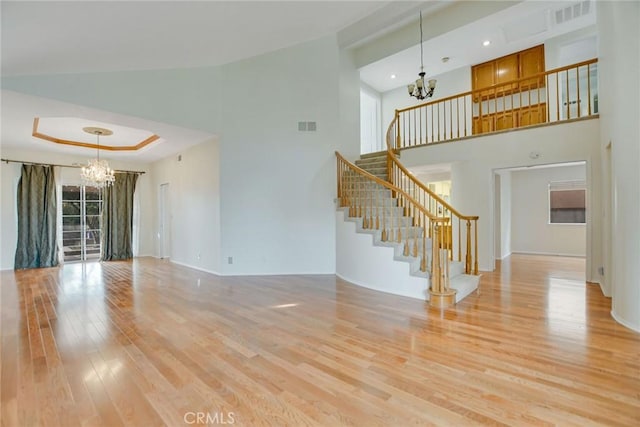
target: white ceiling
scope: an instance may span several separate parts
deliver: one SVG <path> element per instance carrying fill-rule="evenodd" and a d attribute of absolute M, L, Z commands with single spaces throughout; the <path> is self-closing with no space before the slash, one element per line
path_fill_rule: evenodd
<path fill-rule="evenodd" d="M 589 8 L 590 13 L 559 25 L 555 23 L 555 10 L 575 4 L 579 1 L 548 1 L 528 0 L 497 13 L 424 42 L 424 60 L 427 77 L 439 75 L 459 68 L 480 63 L 543 43 L 547 40 L 595 24 L 595 5 L 591 4 Z M 419 24 L 416 19 L 416 45 L 403 51 L 361 68 L 360 73 L 361 80 L 381 93 L 409 84 L 417 78 L 420 66 Z M 491 43 L 487 48 L 481 44 L 488 39 Z M 443 56 L 451 58 L 445 64 L 442 60 Z M 390 75 L 397 75 L 394 80 Z"/>
<path fill-rule="evenodd" d="M 9 148 L 33 151 L 62 152 L 75 155 L 91 157 L 95 156 L 95 149 L 59 144 L 33 137 L 32 134 L 34 117 L 39 117 L 45 124 L 39 131 L 47 131 L 57 138 L 92 143 L 96 142 L 95 138 L 88 134 L 83 135 L 82 128 L 88 126 L 104 127 L 115 131 L 113 136 L 101 138 L 101 143 L 107 143 L 111 145 L 118 145 L 117 141 L 122 140 L 138 142 L 151 132 L 162 137 L 158 140 L 137 151 L 101 151 L 101 157 L 141 163 L 153 162 L 182 151 L 186 148 L 212 139 L 214 135 L 208 133 L 95 109 L 45 98 L 36 97 L 11 91 L 2 90 L 2 148 Z M 45 118 L 59 118 L 53 127 L 47 127 Z M 59 126 L 62 121 L 64 126 Z"/>
<path fill-rule="evenodd" d="M 77 1 L 45 1 L 36 2 L 1 1 L 2 59 L 2 75 L 14 75 L 151 69 L 182 68 L 220 65 L 335 33 L 391 2 L 388 1 Z"/>

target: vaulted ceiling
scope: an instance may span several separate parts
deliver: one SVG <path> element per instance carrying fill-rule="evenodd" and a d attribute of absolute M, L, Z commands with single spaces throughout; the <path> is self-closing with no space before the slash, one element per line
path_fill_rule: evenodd
<path fill-rule="evenodd" d="M 81 1 L 44 1 L 34 2 L 2 1 L 2 75 L 12 75 L 182 68 L 220 65 L 300 43 L 334 33 L 388 4 L 388 1 Z"/>
<path fill-rule="evenodd" d="M 404 25 L 415 23 L 418 9 L 430 13 L 461 0 L 442 0 L 438 2 L 428 1 L 97 1 L 1 1 L 1 17 L 2 77 L 13 76 L 135 70 L 170 69 L 221 65 L 336 33 L 342 45 L 352 45 Z M 57 129 L 83 127 L 88 120 L 144 131 L 159 135 L 159 140 L 137 152 L 111 152 L 107 156 L 147 162 L 156 160 L 213 137 L 207 133 L 48 99 L 3 90 L 2 129 L 2 145 L 29 149 L 61 151 L 90 155 L 85 147 L 59 146 L 31 136 L 34 117 L 55 117 L 68 121 Z M 427 69 L 430 74 L 447 71 L 486 55 L 498 56 L 505 47 L 496 43 L 490 52 L 477 47 L 477 39 L 496 33 L 496 40 L 507 37 L 500 24 L 515 23 L 536 13 L 531 1 L 520 7 L 517 15 L 506 12 L 483 23 L 431 40 L 427 46 L 427 63 L 439 66 Z M 417 45 L 360 70 L 363 80 L 382 90 L 401 85 L 414 78 L 419 50 Z M 556 2 L 546 2 L 548 19 Z M 396 82 L 388 82 L 390 73 L 399 74 Z M 440 56 L 451 56 L 447 65 L 440 62 Z M 63 133 L 58 138 L 73 139 Z"/>
<path fill-rule="evenodd" d="M 375 11 L 388 5 L 389 1 L 299 1 L 95 1 L 85 2 L 72 1 L 6 2 L 1 2 L 2 77 L 133 70 L 148 70 L 216 66 L 250 57 L 335 33 Z M 145 162 L 154 161 L 211 138 L 211 134 L 87 107 L 3 90 L 2 131 L 2 147 L 32 150 L 57 151 L 79 155 L 94 155 L 85 144 L 95 143 L 95 138 L 80 131 L 90 123 L 115 130 L 114 135 L 102 140 L 103 144 L 119 140 L 138 141 L 140 133 L 158 134 L 161 138 L 135 151 L 107 151 L 105 157 Z M 44 132 L 50 139 L 32 137 L 34 117 L 41 117 L 41 126 L 54 120 L 57 125 Z M 81 144 L 71 145 L 57 144 L 54 140 L 71 141 Z"/>

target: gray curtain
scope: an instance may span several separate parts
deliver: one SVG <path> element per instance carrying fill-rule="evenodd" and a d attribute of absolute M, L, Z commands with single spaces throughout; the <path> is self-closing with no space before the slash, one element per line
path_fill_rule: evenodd
<path fill-rule="evenodd" d="M 117 173 L 115 181 L 112 186 L 104 188 L 103 193 L 102 228 L 102 260 L 107 261 L 129 259 L 133 257 L 132 248 L 133 214 L 133 197 L 138 174 L 130 173 Z"/>
<path fill-rule="evenodd" d="M 57 217 L 56 200 L 56 191 L 53 166 L 31 165 L 23 165 L 17 191 L 18 236 L 14 268 L 19 269 L 45 267 L 50 267 L 58 265 L 58 252 L 56 236 L 56 221 Z"/>

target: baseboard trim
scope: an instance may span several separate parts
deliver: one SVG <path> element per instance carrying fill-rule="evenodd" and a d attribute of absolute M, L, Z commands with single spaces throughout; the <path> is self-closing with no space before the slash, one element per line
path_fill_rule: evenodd
<path fill-rule="evenodd" d="M 218 276 L 222 276 L 224 275 L 220 273 L 215 271 L 206 269 L 201 267 L 194 266 L 189 264 L 174 260 L 170 258 L 167 258 L 170 262 L 178 265 L 196 270 L 211 274 Z"/>
<path fill-rule="evenodd" d="M 603 282 L 602 284 L 601 281 L 595 280 L 586 280 L 586 283 L 590 285 L 597 285 L 600 289 L 604 297 L 608 298 L 612 298 L 612 295 L 607 295 L 603 286 Z"/>
<path fill-rule="evenodd" d="M 586 258 L 586 255 L 578 255 L 574 254 L 558 253 L 546 252 L 524 251 L 512 251 L 510 255 L 516 254 L 531 255 L 536 255 L 557 256 L 567 257 L 580 258 Z"/>
<path fill-rule="evenodd" d="M 370 286 L 363 284 L 358 281 L 354 280 L 343 275 L 338 273 L 335 273 L 336 276 L 341 279 L 349 283 L 354 285 L 372 290 L 376 290 L 377 292 L 377 289 L 375 289 Z"/>
<path fill-rule="evenodd" d="M 333 272 L 329 273 L 325 272 L 320 273 L 316 272 L 269 272 L 267 273 L 225 273 L 220 275 L 225 276 L 236 276 L 240 277 L 249 276 L 333 276 L 337 275 Z"/>
<path fill-rule="evenodd" d="M 236 276 L 242 277 L 245 276 L 297 276 L 312 275 L 316 276 L 325 275 L 335 275 L 335 273 L 327 273 L 299 272 L 291 273 L 293 272 L 279 273 L 275 273 L 271 272 L 267 273 L 222 273 L 195 266 L 182 262 L 174 260 L 170 258 L 166 258 L 171 262 L 185 267 L 219 276 L 229 277 Z"/>
<path fill-rule="evenodd" d="M 640 333 L 640 328 L 633 327 L 632 325 L 625 320 L 615 314 L 613 310 L 612 309 L 610 313 L 611 315 L 615 321 L 629 329 L 633 330 L 632 331 Z"/>
<path fill-rule="evenodd" d="M 360 282 L 349 278 L 338 273 L 335 273 L 335 276 L 353 285 L 370 290 L 376 292 L 380 292 L 385 294 L 408 298 L 416 299 L 425 301 L 429 301 L 428 292 L 427 290 L 424 296 L 418 297 L 399 294 L 387 291 L 372 287 L 369 285 L 364 284 Z"/>
<path fill-rule="evenodd" d="M 612 295 L 610 290 L 608 289 L 609 292 L 608 293 L 606 292 L 604 287 L 604 283 L 600 281 L 595 281 L 594 283 L 598 284 L 604 296 L 608 298 L 612 298 Z"/>

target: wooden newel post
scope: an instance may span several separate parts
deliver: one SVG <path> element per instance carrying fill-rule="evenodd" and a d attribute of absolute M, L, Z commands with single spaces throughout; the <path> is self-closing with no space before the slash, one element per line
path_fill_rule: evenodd
<path fill-rule="evenodd" d="M 474 231 L 475 235 L 474 248 L 474 274 L 477 275 L 478 273 L 478 231 L 477 220 L 474 220 Z"/>
<path fill-rule="evenodd" d="M 434 224 L 432 232 L 432 260 L 431 283 L 431 288 L 432 292 L 439 293 L 441 292 L 441 283 L 440 258 L 439 254 L 440 254 L 438 237 L 439 235 L 438 228 L 437 230 L 438 225 Z"/>
<path fill-rule="evenodd" d="M 432 236 L 432 266 L 431 277 L 430 300 L 430 305 L 437 308 L 446 308 L 455 304 L 455 296 L 458 291 L 450 289 L 448 281 L 449 279 L 449 260 L 448 256 L 441 253 L 446 243 L 444 236 L 446 233 L 446 226 L 443 221 L 437 221 L 433 227 Z"/>
<path fill-rule="evenodd" d="M 338 201 L 340 201 L 340 205 L 342 204 L 341 200 L 342 198 L 341 177 L 341 164 L 340 160 L 336 156 L 336 161 L 337 163 L 336 168 L 337 174 L 337 178 L 336 182 L 337 186 L 337 193 Z"/>
<path fill-rule="evenodd" d="M 467 274 L 471 274 L 472 263 L 471 258 L 471 224 L 470 220 L 467 220 L 466 224 L 467 228 L 466 235 L 467 239 L 466 250 L 465 269 L 465 273 Z"/>
<path fill-rule="evenodd" d="M 395 111 L 396 125 L 396 141 L 394 149 L 399 149 L 400 147 L 401 142 L 400 129 L 399 117 L 400 115 L 398 111 L 398 110 Z"/>

